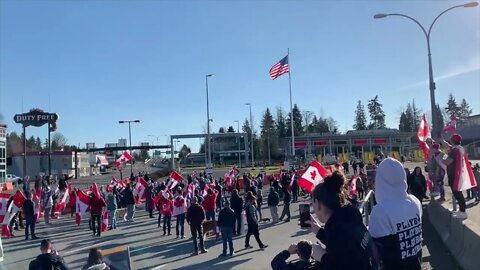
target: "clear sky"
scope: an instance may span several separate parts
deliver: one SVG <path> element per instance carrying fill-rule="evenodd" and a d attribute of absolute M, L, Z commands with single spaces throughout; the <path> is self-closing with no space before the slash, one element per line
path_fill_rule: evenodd
<path fill-rule="evenodd" d="M 201 133 L 206 123 L 205 74 L 216 73 L 210 81 L 210 114 L 214 120 L 212 130 L 217 131 L 220 126 L 236 125 L 233 120 L 244 120 L 249 111 L 244 102 L 251 102 L 257 129 L 261 113 L 268 107 L 274 111 L 277 105 L 289 110 L 288 79 L 286 75 L 272 81 L 268 74 L 269 68 L 284 56 L 290 47 L 293 100 L 303 110 L 309 110 L 336 119 L 342 132 L 352 128 L 355 106 L 358 99 L 364 102 L 378 94 L 387 116 L 388 127 L 398 127 L 399 113 L 413 98 L 425 113 L 429 111 L 428 72 L 426 42 L 419 27 L 405 19 L 396 16 L 374 21 L 373 15 L 380 12 L 409 14 L 427 26 L 444 9 L 467 1 L 199 1 L 0 1 L 0 7 L 0 109 L 10 130 L 21 131 L 21 126 L 13 122 L 13 115 L 37 107 L 60 115 L 59 129 L 68 139 L 69 144 L 95 142 L 100 145 L 128 136 L 128 127 L 117 124 L 118 120 L 139 119 L 143 121 L 133 128 L 133 143 L 150 140 L 146 135 Z M 480 7 L 455 9 L 445 14 L 435 25 L 431 37 L 434 74 L 437 84 L 436 99 L 443 106 L 449 93 L 453 92 L 457 99 L 466 98 L 476 114 L 480 113 Z M 46 137 L 46 126 L 42 128 L 28 128 L 27 135 Z"/>

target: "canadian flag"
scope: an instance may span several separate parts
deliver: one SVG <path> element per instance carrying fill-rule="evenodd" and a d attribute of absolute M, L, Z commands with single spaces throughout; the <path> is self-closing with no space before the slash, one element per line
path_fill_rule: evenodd
<path fill-rule="evenodd" d="M 176 185 L 184 180 L 184 178 L 178 172 L 174 171 L 171 174 L 170 180 L 169 181 L 167 185 L 167 188 L 168 190 L 172 190 Z"/>
<path fill-rule="evenodd" d="M 288 188 L 289 193 L 292 189 L 293 184 L 295 179 L 295 172 L 292 172 L 292 175 L 291 180 L 288 187 Z"/>
<path fill-rule="evenodd" d="M 455 191 L 464 191 L 472 188 L 477 186 L 476 180 L 475 180 L 471 166 L 467 155 L 464 150 L 462 146 L 454 146 L 452 150 L 455 154 L 456 166 L 455 171 L 455 175 L 454 184 L 452 188 Z"/>
<path fill-rule="evenodd" d="M 448 124 L 444 127 L 443 132 L 444 133 L 456 131 L 457 119 L 453 118 L 450 122 L 446 123 Z"/>
<path fill-rule="evenodd" d="M 71 182 L 70 184 L 69 182 L 67 190 L 64 190 L 63 195 L 62 195 L 60 200 L 57 204 L 55 208 L 55 213 L 59 213 L 60 214 L 64 208 L 68 197 L 72 190 Z"/>
<path fill-rule="evenodd" d="M 0 194 L 0 222 L 3 223 L 4 218 L 6 215 L 8 209 L 7 208 L 7 204 L 10 197 L 10 195 L 8 194 Z"/>
<path fill-rule="evenodd" d="M 108 211 L 104 211 L 106 212 L 104 213 L 101 227 L 101 231 L 104 232 L 108 230 L 108 224 L 109 216 Z"/>
<path fill-rule="evenodd" d="M 143 178 L 139 177 L 137 180 L 136 186 L 134 191 L 134 195 L 136 203 L 138 204 L 142 203 L 140 202 L 145 199 L 145 191 L 148 185 L 148 184 Z"/>
<path fill-rule="evenodd" d="M 189 184 L 187 188 L 187 199 L 189 199 L 190 200 L 194 195 L 195 186 L 193 184 Z"/>
<path fill-rule="evenodd" d="M 357 186 L 356 184 L 358 177 L 357 175 L 354 175 L 352 178 L 350 185 L 350 193 L 353 195 L 358 195 Z"/>
<path fill-rule="evenodd" d="M 126 151 L 124 151 L 120 158 L 115 162 L 114 163 L 115 166 L 119 167 L 121 164 L 126 162 L 132 160 L 132 156 Z"/>
<path fill-rule="evenodd" d="M 114 178 L 112 178 L 112 179 L 107 187 L 107 191 L 113 191 L 113 188 L 117 185 L 118 181 Z"/>
<path fill-rule="evenodd" d="M 95 199 L 100 199 L 101 197 L 100 193 L 98 189 L 98 187 L 96 183 L 93 183 L 92 187 L 92 191 L 94 195 L 97 198 Z"/>
<path fill-rule="evenodd" d="M 83 191 L 79 190 L 78 190 L 76 195 L 77 199 L 76 204 L 76 224 L 79 225 L 80 225 L 82 216 L 85 214 L 89 206 L 89 202 L 90 200 L 89 196 L 84 193 Z"/>
<path fill-rule="evenodd" d="M 308 192 L 312 192 L 313 188 L 319 183 L 323 181 L 323 179 L 329 174 L 326 170 L 320 163 L 316 161 L 312 161 L 312 162 L 308 168 L 302 176 L 298 182 L 299 187 L 303 188 L 304 189 Z"/>
<path fill-rule="evenodd" d="M 6 213 L 3 219 L 2 226 L 2 236 L 5 237 L 9 238 L 11 235 L 10 229 L 9 229 L 8 225 L 16 213 L 22 208 L 25 203 L 26 199 L 23 193 L 22 192 L 17 190 L 17 191 L 13 197 L 13 198 L 12 202 L 8 208 Z"/>
<path fill-rule="evenodd" d="M 431 138 L 430 130 L 429 129 L 426 119 L 425 115 L 423 115 L 420 124 L 417 134 L 417 136 L 419 141 L 420 149 L 421 147 L 424 151 L 424 159 L 427 160 L 428 160 L 429 150 L 429 146 L 425 143 L 428 138 Z"/>

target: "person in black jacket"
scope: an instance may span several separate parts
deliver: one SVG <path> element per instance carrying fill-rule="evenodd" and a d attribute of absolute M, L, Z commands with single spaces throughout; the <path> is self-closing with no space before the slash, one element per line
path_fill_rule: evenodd
<path fill-rule="evenodd" d="M 268 206 L 270 209 L 271 216 L 272 218 L 272 222 L 274 223 L 278 222 L 279 219 L 277 205 L 278 207 L 279 201 L 279 196 L 274 187 L 272 186 L 271 186 L 267 201 Z"/>
<path fill-rule="evenodd" d="M 348 193 L 345 176 L 340 171 L 335 171 L 330 175 L 324 178 L 324 182 L 318 184 L 313 191 L 313 207 L 316 215 L 320 222 L 325 224 L 324 228 L 320 228 L 319 224 L 311 215 L 311 220 L 305 222 L 310 225 L 309 229 L 316 234 L 316 236 L 325 246 L 325 248 L 318 244 L 314 244 L 312 248 L 312 256 L 317 262 L 314 269 L 345 269 L 368 270 L 379 270 L 383 269 L 383 263 L 379 252 L 368 231 L 362 222 L 362 216 L 357 208 L 348 203 Z"/>
<path fill-rule="evenodd" d="M 306 270 L 314 266 L 310 260 L 312 253 L 312 243 L 306 240 L 302 240 L 297 244 L 291 244 L 288 249 L 281 252 L 275 256 L 271 263 L 272 270 Z M 287 263 L 286 261 L 292 254 L 298 254 L 299 260 L 295 262 L 291 262 Z"/>
<path fill-rule="evenodd" d="M 124 219 L 127 221 L 132 222 L 134 221 L 135 207 L 135 199 L 130 184 L 127 184 L 127 185 L 124 191 L 124 198 L 127 209 L 126 217 Z"/>
<path fill-rule="evenodd" d="M 36 259 L 30 262 L 29 266 L 29 270 L 67 270 L 69 269 L 67 265 L 62 257 L 58 255 L 58 252 L 53 249 L 51 242 L 47 239 L 41 241 L 40 249 L 42 254 L 38 255 Z"/>
<path fill-rule="evenodd" d="M 199 238 L 200 246 L 201 253 L 206 253 L 209 251 L 205 249 L 204 244 L 202 225 L 205 220 L 205 212 L 202 206 L 198 204 L 196 197 L 192 197 L 191 204 L 187 211 L 186 219 L 191 228 L 192 238 L 194 246 L 194 251 L 192 255 L 199 255 L 197 240 L 197 236 Z"/>
<path fill-rule="evenodd" d="M 291 217 L 290 210 L 291 197 L 290 192 L 287 187 L 284 187 L 283 190 L 284 198 L 283 203 L 284 201 L 284 207 L 281 216 L 279 220 L 282 221 L 285 216 L 287 216 L 287 218 L 285 221 L 285 222 L 289 222 Z"/>
<path fill-rule="evenodd" d="M 425 176 L 423 175 L 422 170 L 420 167 L 416 167 L 413 172 L 408 177 L 407 183 L 408 185 L 408 189 L 412 195 L 414 195 L 421 203 L 423 200 L 426 196 L 426 191 L 427 189 Z"/>
<path fill-rule="evenodd" d="M 34 240 L 38 238 L 36 236 L 35 233 L 35 205 L 33 201 L 32 200 L 32 195 L 31 193 L 27 193 L 27 199 L 24 204 L 23 208 L 24 210 L 26 223 L 25 230 L 25 240 L 29 240 L 29 228 L 32 238 L 30 239 Z"/>
<path fill-rule="evenodd" d="M 221 256 L 227 256 L 227 242 L 229 246 L 229 251 L 230 257 L 234 255 L 233 239 L 233 235 L 234 231 L 236 218 L 235 213 L 230 207 L 230 202 L 225 200 L 225 206 L 219 213 L 217 225 L 220 229 L 223 243 L 223 251 Z"/>
<path fill-rule="evenodd" d="M 230 203 L 231 207 L 234 211 L 236 218 L 236 227 L 234 231 L 235 236 L 236 235 L 240 235 L 241 233 L 241 226 L 242 216 L 243 206 L 243 202 L 242 198 L 238 195 L 238 190 L 234 190 L 232 193 L 232 197 L 230 199 Z"/>

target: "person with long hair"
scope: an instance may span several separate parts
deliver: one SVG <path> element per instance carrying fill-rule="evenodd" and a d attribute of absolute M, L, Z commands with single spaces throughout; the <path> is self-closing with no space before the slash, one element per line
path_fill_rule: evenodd
<path fill-rule="evenodd" d="M 420 202 L 421 203 L 425 197 L 426 195 L 427 185 L 425 177 L 422 172 L 421 168 L 417 166 L 414 170 L 408 177 L 407 183 L 408 185 L 408 189 L 412 195 L 414 195 Z"/>
<path fill-rule="evenodd" d="M 314 269 L 337 269 L 378 270 L 383 269 L 380 255 L 367 229 L 362 222 L 362 217 L 358 208 L 349 203 L 348 198 L 348 191 L 345 176 L 339 171 L 333 171 L 331 175 L 325 177 L 324 182 L 318 184 L 312 192 L 314 212 L 319 222 L 312 216 L 310 221 L 305 221 L 310 226 L 309 228 L 324 245 L 325 249 L 319 244 L 313 244 L 312 249 L 312 256 L 317 262 Z M 321 223 L 325 224 L 323 228 L 319 225 Z"/>
<path fill-rule="evenodd" d="M 103 261 L 103 257 L 100 249 L 98 248 L 91 248 L 88 255 L 87 264 L 81 269 L 84 270 L 110 270 L 109 266 L 104 262 Z"/>
<path fill-rule="evenodd" d="M 245 209 L 248 228 L 245 240 L 245 248 L 247 249 L 254 248 L 249 244 L 251 235 L 255 235 L 254 236 L 258 244 L 261 249 L 268 247 L 268 245 L 263 244 L 260 238 L 259 231 L 258 223 L 258 219 L 256 215 L 256 211 L 257 207 L 256 198 L 250 190 L 246 196 L 245 202 L 246 200 L 244 211 Z"/>

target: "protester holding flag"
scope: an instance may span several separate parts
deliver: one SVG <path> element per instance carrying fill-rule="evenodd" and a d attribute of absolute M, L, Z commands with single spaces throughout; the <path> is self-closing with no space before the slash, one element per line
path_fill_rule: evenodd
<path fill-rule="evenodd" d="M 107 193 L 107 208 L 109 220 L 108 222 L 110 225 L 109 230 L 112 230 L 117 228 L 117 217 L 116 217 L 118 205 L 117 207 L 117 200 L 115 192 L 112 190 Z M 113 188 L 116 189 L 116 187 Z"/>
<path fill-rule="evenodd" d="M 312 257 L 318 262 L 313 269 L 337 269 L 378 270 L 383 269 L 381 259 L 378 251 L 374 243 L 362 221 L 362 217 L 358 209 L 349 203 L 345 176 L 339 171 L 335 171 L 330 175 L 326 176 L 323 180 L 315 186 L 312 194 L 313 198 L 313 208 L 318 221 L 313 217 L 305 222 L 310 225 L 309 230 L 316 234 L 316 236 L 325 247 L 319 244 L 313 244 L 312 249 Z M 320 227 L 319 222 L 325 224 L 323 228 Z"/>
<path fill-rule="evenodd" d="M 171 219 L 173 212 L 173 197 L 170 193 L 166 192 L 164 192 L 162 196 L 163 196 L 163 199 L 159 201 L 160 203 L 160 214 L 163 215 L 163 236 L 165 236 L 167 232 L 167 227 L 168 229 L 168 234 L 170 237 L 171 233 Z"/>
<path fill-rule="evenodd" d="M 183 197 L 181 188 L 177 187 L 177 189 L 175 189 L 174 201 L 173 214 L 176 218 L 176 238 L 180 238 L 180 236 L 183 240 L 185 238 L 184 233 L 184 227 L 186 215 L 187 208 L 187 204 L 185 198 Z"/>
<path fill-rule="evenodd" d="M 26 223 L 25 228 L 25 240 L 29 240 L 29 231 L 30 229 L 31 239 L 33 240 L 37 239 L 36 235 L 35 234 L 35 205 L 33 201 L 32 200 L 32 195 L 31 193 L 27 193 L 27 198 L 23 206 L 23 211 L 24 209 Z"/>
<path fill-rule="evenodd" d="M 94 192 L 93 191 L 90 195 L 90 199 L 89 203 L 91 216 L 93 233 L 93 236 L 97 236 L 100 237 L 101 235 L 101 228 L 102 223 L 101 218 L 103 212 L 103 208 L 106 206 L 105 202 L 101 196 L 96 196 Z M 97 222 L 98 226 L 98 227 L 95 226 L 95 222 Z"/>
<path fill-rule="evenodd" d="M 468 157 L 463 147 L 461 146 L 462 138 L 459 134 L 453 134 L 450 139 L 451 145 L 444 141 L 450 148 L 447 159 L 442 161 L 447 167 L 447 171 L 448 183 L 452 190 L 452 193 L 459 205 L 459 212 L 452 213 L 454 218 L 463 219 L 467 219 L 466 206 L 466 202 L 462 191 L 464 191 L 476 186 L 476 183 L 471 166 L 470 167 Z"/>
<path fill-rule="evenodd" d="M 274 187 L 272 186 L 271 186 L 267 201 L 268 207 L 269 207 L 272 219 L 272 223 L 277 223 L 279 220 L 278 211 L 277 207 L 279 203 L 280 199 L 278 194 Z"/>
<path fill-rule="evenodd" d="M 53 204 L 53 197 L 52 199 L 53 193 L 50 187 L 51 186 L 46 185 L 45 184 L 41 197 L 42 206 L 44 211 L 44 215 L 45 223 L 47 226 L 50 225 L 50 215 Z"/>
<path fill-rule="evenodd" d="M 287 220 L 286 218 L 285 222 L 289 222 L 291 217 L 290 211 L 291 195 L 291 194 L 287 187 L 283 187 L 283 195 L 284 193 L 283 201 L 284 205 L 282 213 L 279 219 L 281 221 L 283 221 L 283 219 L 286 215 L 287 216 Z"/>

